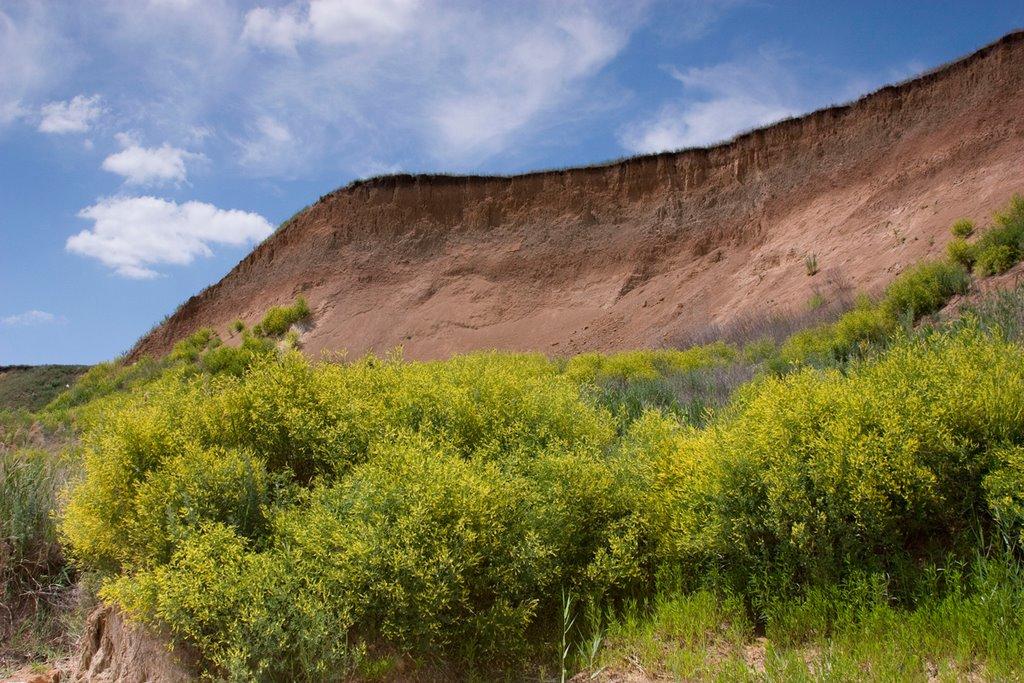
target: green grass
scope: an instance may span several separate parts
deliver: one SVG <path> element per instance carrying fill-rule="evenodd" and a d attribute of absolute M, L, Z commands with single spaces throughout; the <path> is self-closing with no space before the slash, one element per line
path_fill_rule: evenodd
<path fill-rule="evenodd" d="M 33 412 L 42 408 L 60 393 L 64 391 L 86 372 L 88 366 L 72 365 L 42 365 L 38 366 L 14 366 L 0 367 L 0 410 L 23 410 Z"/>
<path fill-rule="evenodd" d="M 762 627 L 756 630 L 741 602 L 706 589 L 690 593 L 663 593 L 645 606 L 631 605 L 608 622 L 598 656 L 591 662 L 579 660 L 580 668 L 603 677 L 636 670 L 683 680 L 891 681 L 962 680 L 972 675 L 988 680 L 1018 680 L 1022 675 L 1021 662 L 1024 655 L 1024 579 L 1018 558 L 999 554 L 994 558 L 976 557 L 970 565 L 956 564 L 933 569 L 932 577 L 946 575 L 913 605 L 901 605 L 888 594 L 884 575 L 869 576 L 772 604 Z"/>
<path fill-rule="evenodd" d="M 4 607 L 0 612 L 0 670 L 7 664 L 51 655 L 58 644 L 67 647 L 60 620 L 69 598 L 74 573 L 66 564 L 57 538 L 55 517 L 60 507 L 60 493 L 76 467 L 73 460 L 50 452 L 34 449 L 5 450 L 0 448 L 0 536 L 0 593 Z"/>

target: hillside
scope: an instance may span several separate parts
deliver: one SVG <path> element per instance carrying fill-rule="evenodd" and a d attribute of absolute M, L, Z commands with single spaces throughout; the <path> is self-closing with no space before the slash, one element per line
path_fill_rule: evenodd
<path fill-rule="evenodd" d="M 828 298 L 836 289 L 878 290 L 909 264 L 943 252 L 950 223 L 963 216 L 982 221 L 1024 185 L 1021 163 L 1024 145 L 1024 32 L 1015 32 L 961 60 L 904 83 L 882 89 L 849 105 L 829 108 L 743 135 L 721 146 L 639 157 L 606 165 L 503 177 L 393 176 L 353 183 L 324 197 L 287 222 L 220 281 L 189 301 L 134 347 L 129 358 L 161 354 L 197 328 L 210 325 L 228 339 L 228 327 L 237 317 L 254 324 L 266 309 L 304 294 L 313 309 L 313 327 L 302 335 L 305 351 L 383 352 L 400 344 L 410 358 L 433 358 L 478 348 L 545 351 L 554 354 L 660 346 L 681 335 L 746 315 L 801 306 L 816 291 Z M 804 258 L 813 254 L 821 271 L 809 277 Z"/>
<path fill-rule="evenodd" d="M 0 366 L 0 410 L 11 410 L 22 409 L 32 411 L 41 409 L 58 394 L 66 389 L 72 384 L 87 370 L 89 366 L 71 365 L 41 365 L 39 366 Z"/>

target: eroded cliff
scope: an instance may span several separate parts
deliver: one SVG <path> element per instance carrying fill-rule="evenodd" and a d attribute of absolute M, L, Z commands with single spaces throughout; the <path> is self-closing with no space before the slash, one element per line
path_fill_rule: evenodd
<path fill-rule="evenodd" d="M 409 358 L 433 358 L 476 349 L 536 350 L 556 354 L 664 345 L 680 335 L 749 314 L 802 306 L 815 291 L 828 298 L 838 289 L 878 290 L 908 264 L 943 251 L 951 222 L 965 216 L 983 222 L 1014 193 L 1024 189 L 1024 32 L 1017 31 L 961 60 L 899 85 L 886 87 L 849 105 L 826 109 L 760 129 L 716 147 L 640 157 L 604 165 L 505 177 L 393 176 L 358 182 L 329 194 L 291 219 L 218 282 L 190 300 L 133 348 L 130 358 L 166 353 L 174 342 L 202 326 L 212 326 L 230 340 L 229 324 L 238 317 L 253 324 L 267 308 L 304 294 L 314 311 L 314 325 L 302 338 L 307 353 L 385 351 L 401 345 Z M 809 277 L 803 260 L 814 253 L 821 271 Z"/>

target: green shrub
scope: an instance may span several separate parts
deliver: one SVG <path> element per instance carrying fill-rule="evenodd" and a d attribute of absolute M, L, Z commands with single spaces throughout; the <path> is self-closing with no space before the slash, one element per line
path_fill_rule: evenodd
<path fill-rule="evenodd" d="M 980 235 L 975 244 L 977 257 L 976 272 L 980 275 L 989 275 L 1003 272 L 1024 256 L 1024 197 L 1016 194 L 1005 210 L 996 214 L 995 225 Z"/>
<path fill-rule="evenodd" d="M 303 321 L 311 315 L 311 311 L 305 299 L 300 296 L 289 306 L 269 308 L 261 322 L 254 328 L 254 333 L 258 336 L 280 337 L 284 335 L 292 325 Z"/>
<path fill-rule="evenodd" d="M 896 321 L 882 305 L 872 303 L 868 298 L 862 296 L 853 309 L 844 314 L 834 323 L 811 328 L 794 334 L 781 345 L 778 358 L 785 363 L 825 366 L 843 362 L 848 358 L 888 339 L 898 326 Z"/>
<path fill-rule="evenodd" d="M 742 361 L 749 364 L 753 364 L 763 362 L 776 355 L 778 349 L 775 343 L 770 339 L 762 339 L 747 343 L 742 350 L 741 357 Z"/>
<path fill-rule="evenodd" d="M 975 226 L 974 222 L 968 219 L 960 219 L 951 226 L 951 231 L 955 238 L 966 238 L 971 236 L 975 230 Z"/>
<path fill-rule="evenodd" d="M 241 345 L 237 347 L 222 345 L 210 349 L 201 356 L 198 366 L 211 375 L 226 374 L 241 376 L 249 366 L 258 360 L 271 356 L 274 351 L 274 345 L 270 340 L 244 332 Z"/>
<path fill-rule="evenodd" d="M 202 354 L 208 350 L 220 346 L 221 340 L 218 334 L 211 328 L 202 328 L 175 344 L 168 358 L 172 362 L 179 361 L 193 363 L 197 362 Z"/>
<path fill-rule="evenodd" d="M 1008 270 L 1016 262 L 1018 255 L 1010 245 L 1004 244 L 992 244 L 978 249 L 974 271 L 977 276 L 981 277 L 1000 274 Z"/>
<path fill-rule="evenodd" d="M 908 316 L 913 320 L 938 310 L 954 295 L 966 293 L 969 283 L 969 276 L 961 266 L 942 262 L 926 262 L 907 270 L 894 280 L 887 289 L 881 305 L 889 315 L 896 319 L 902 316 Z"/>
<path fill-rule="evenodd" d="M 522 477 L 506 475 L 494 464 L 475 464 L 418 437 L 399 437 L 395 443 L 385 446 L 339 486 L 317 490 L 307 508 L 286 514 L 280 523 L 285 542 L 297 548 L 296 563 L 302 575 L 321 575 L 341 610 L 385 639 L 417 652 L 432 649 L 486 656 L 510 655 L 509 648 L 520 647 L 541 600 L 551 592 L 559 570 L 551 541 L 543 535 L 533 509 L 538 497 Z"/>
<path fill-rule="evenodd" d="M 286 671 L 305 681 L 325 677 L 328 671 L 335 676 L 345 672 L 346 631 L 350 624 L 343 615 L 329 611 L 331 604 L 320 598 L 314 609 L 310 610 L 309 597 L 295 593 L 300 577 L 292 572 L 281 555 L 256 552 L 228 526 L 204 522 L 175 549 L 170 562 L 110 581 L 101 588 L 101 597 L 117 603 L 135 619 L 167 629 L 176 640 L 190 643 L 202 654 L 213 678 L 233 680 L 281 680 Z M 307 651 L 304 670 L 293 669 L 296 654 L 288 639 L 295 634 L 306 635 L 329 623 L 334 635 L 330 651 Z"/>
<path fill-rule="evenodd" d="M 988 449 L 1003 443 L 1023 443 L 1024 425 L 1017 417 L 1024 408 L 1024 353 L 1019 347 L 992 339 L 968 329 L 949 336 L 937 335 L 921 340 L 900 342 L 877 361 L 855 366 L 845 375 L 806 370 L 781 379 L 767 379 L 743 395 L 735 418 L 712 433 L 710 469 L 721 472 L 699 483 L 703 489 L 689 496 L 702 508 L 715 501 L 709 557 L 722 557 L 723 569 L 749 583 L 770 577 L 772 590 L 808 582 L 829 583 L 853 569 L 895 570 L 901 559 L 925 551 L 931 542 L 945 550 L 972 539 L 971 520 L 986 513 L 981 481 L 993 461 Z"/>
<path fill-rule="evenodd" d="M 59 395 L 46 407 L 45 411 L 58 413 L 65 412 L 112 395 L 139 387 L 157 378 L 168 366 L 167 361 L 159 361 L 146 357 L 131 365 L 124 365 L 117 361 L 97 364 L 93 366 L 73 384 L 71 388 Z"/>
<path fill-rule="evenodd" d="M 737 354 L 734 348 L 721 341 L 682 350 L 671 349 L 630 351 L 611 354 L 588 353 L 580 354 L 569 359 L 562 372 L 576 383 L 595 383 L 608 380 L 633 380 L 638 379 L 651 380 L 674 373 L 682 373 L 732 362 Z"/>
<path fill-rule="evenodd" d="M 997 448 L 993 453 L 995 464 L 992 471 L 984 478 L 984 487 L 989 509 L 994 519 L 999 523 L 1000 529 L 1014 546 L 1022 541 L 1021 534 L 1024 529 L 1024 447 L 1015 445 Z"/>
<path fill-rule="evenodd" d="M 958 264 L 966 269 L 972 268 L 976 258 L 976 251 L 975 247 L 964 239 L 958 237 L 949 242 L 947 246 L 947 254 L 950 261 L 955 264 Z"/>
<path fill-rule="evenodd" d="M 782 344 L 779 354 L 780 362 L 787 364 L 810 364 L 822 366 L 845 362 L 848 358 L 859 355 L 889 339 L 902 323 L 911 322 L 942 307 L 953 295 L 966 292 L 969 285 L 969 276 L 962 266 L 939 262 L 926 262 L 905 271 L 890 284 L 881 300 L 876 305 L 863 296 L 854 308 L 843 315 L 834 323 L 811 328 L 794 334 Z"/>
<path fill-rule="evenodd" d="M 86 478 L 72 490 L 62 532 L 79 563 L 110 576 L 103 593 L 143 621 L 160 623 L 200 647 L 213 670 L 291 677 L 337 664 L 339 632 L 421 651 L 440 651 L 465 657 L 518 658 L 525 652 L 528 631 L 553 611 L 560 586 L 595 595 L 620 595 L 650 580 L 654 567 L 646 549 L 654 546 L 637 515 L 637 503 L 645 487 L 630 461 L 605 459 L 615 431 L 611 415 L 582 401 L 578 387 L 542 357 L 481 354 L 432 364 L 370 358 L 350 365 L 312 365 L 296 353 L 257 361 L 241 377 L 170 373 L 138 394 L 109 405 L 107 417 L 84 436 Z"/>

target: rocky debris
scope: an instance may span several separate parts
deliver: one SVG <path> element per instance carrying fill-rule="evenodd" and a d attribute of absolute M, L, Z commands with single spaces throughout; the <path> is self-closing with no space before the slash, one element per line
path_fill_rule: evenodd
<path fill-rule="evenodd" d="M 0 682 L 1 683 L 59 683 L 61 679 L 60 670 L 54 669 L 36 670 L 32 668 L 27 668 L 19 671 Z"/>

